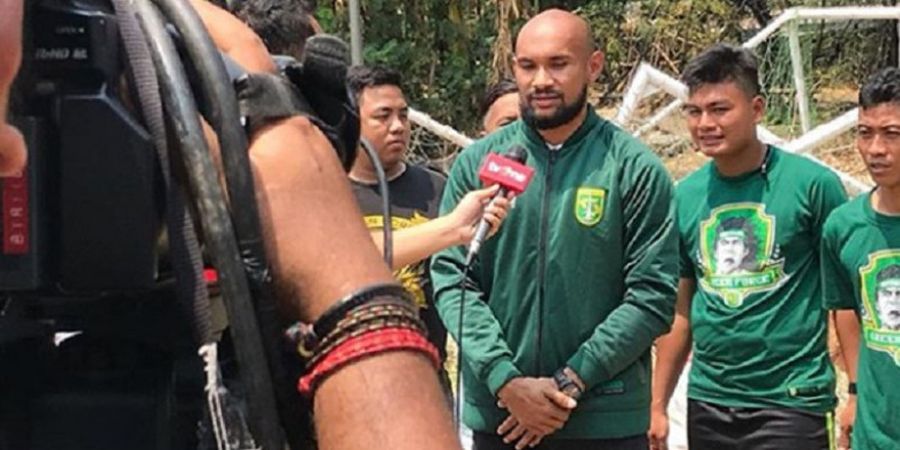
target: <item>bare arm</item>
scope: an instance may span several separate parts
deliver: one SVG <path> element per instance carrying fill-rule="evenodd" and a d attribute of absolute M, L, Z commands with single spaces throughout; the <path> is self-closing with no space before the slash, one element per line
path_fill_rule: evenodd
<path fill-rule="evenodd" d="M 849 383 L 855 383 L 857 379 L 858 356 L 861 332 L 859 320 L 854 310 L 834 310 L 832 314 L 844 364 L 847 372 Z M 855 421 L 857 398 L 855 394 L 850 394 L 838 415 L 838 424 L 840 432 L 837 444 L 839 449 L 851 448 L 850 439 Z"/>
<path fill-rule="evenodd" d="M 656 365 L 653 374 L 651 410 L 651 424 L 648 433 L 651 449 L 664 449 L 668 434 L 668 424 L 667 407 L 690 352 L 692 340 L 690 325 L 690 318 L 691 300 L 696 290 L 696 281 L 692 278 L 680 278 L 679 283 L 673 325 L 669 333 L 657 339 Z"/>
<path fill-rule="evenodd" d="M 250 152 L 267 249 L 279 289 L 282 311 L 309 321 L 314 320 L 338 299 L 367 285 L 392 281 L 392 276 L 381 260 L 363 223 L 345 175 L 333 149 L 323 134 L 305 118 L 293 117 L 275 123 L 257 132 L 251 140 Z M 425 448 L 458 450 L 459 446 L 433 367 L 427 359 L 415 353 L 391 352 L 356 361 L 323 380 L 314 398 L 315 421 L 321 450 L 369 449 L 374 441 L 387 448 L 409 450 Z M 269 56 L 257 46 L 245 46 L 250 41 L 245 35 L 212 32 L 217 44 L 248 70 L 256 70 Z M 240 30 L 237 19 L 220 10 L 211 22 L 207 7 L 204 21 L 215 30 Z M 386 421 L 385 410 L 401 411 Z M 244 47 L 252 53 L 230 52 Z M 192 0 L 202 10 L 206 2 Z"/>
<path fill-rule="evenodd" d="M 459 231 L 447 216 L 442 216 L 422 224 L 398 230 L 393 231 L 393 269 L 398 269 L 422 260 L 439 251 L 454 245 L 461 245 L 462 241 Z M 383 233 L 378 230 L 371 232 L 371 237 L 378 250 L 383 253 L 384 245 Z"/>
<path fill-rule="evenodd" d="M 848 376 L 850 382 L 856 382 L 857 376 L 857 366 L 860 342 L 861 330 L 859 320 L 854 310 L 834 310 L 832 314 L 844 364 L 846 368 Z"/>
<path fill-rule="evenodd" d="M 447 214 L 419 225 L 394 231 L 393 238 L 393 269 L 398 269 L 425 259 L 437 252 L 456 245 L 466 245 L 472 240 L 478 221 L 484 216 L 491 225 L 491 233 L 496 232 L 506 215 L 510 205 L 509 199 L 499 198 L 489 206 L 485 206 L 497 190 L 496 186 L 470 192 L 463 198 L 457 208 Z M 381 253 L 384 248 L 382 231 L 373 231 L 370 235 Z"/>
<path fill-rule="evenodd" d="M 658 410 L 665 411 L 672 394 L 689 355 L 692 341 L 690 325 L 690 317 L 691 299 L 696 290 L 696 280 L 682 277 L 679 282 L 675 316 L 671 331 L 656 340 L 657 349 L 656 366 L 653 374 L 652 397 L 651 407 Z"/>
<path fill-rule="evenodd" d="M 233 16 L 228 12 L 205 0 L 190 0 L 193 7 L 197 10 L 213 41 L 220 51 L 227 54 L 249 72 L 274 72 L 276 67 L 269 54 L 263 41 L 245 24 Z"/>
<path fill-rule="evenodd" d="M 268 128 L 257 135 L 250 146 L 269 254 L 280 286 L 288 301 L 286 306 L 308 320 L 315 319 L 336 300 L 368 284 L 391 281 L 391 274 L 382 262 L 362 221 L 341 166 L 325 137 L 304 118 L 295 117 Z M 370 448 L 372 441 L 391 449 L 459 449 L 434 369 L 424 357 L 412 353 L 394 352 L 365 359 L 350 365 L 324 380 L 313 401 L 320 448 L 330 450 Z M 383 416 L 386 410 L 400 411 L 388 420 Z M 296 142 L 305 142 L 304 152 L 296 151 Z"/>

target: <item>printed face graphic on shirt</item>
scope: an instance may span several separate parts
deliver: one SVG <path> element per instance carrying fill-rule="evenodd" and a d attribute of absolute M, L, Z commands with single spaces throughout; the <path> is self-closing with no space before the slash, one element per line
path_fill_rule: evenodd
<path fill-rule="evenodd" d="M 699 259 L 702 275 L 699 283 L 703 289 L 720 297 L 727 306 L 735 308 L 741 306 L 745 298 L 752 293 L 770 290 L 783 283 L 786 278 L 783 271 L 783 259 L 778 258 L 778 250 L 775 244 L 775 218 L 765 213 L 764 205 L 753 203 L 738 203 L 725 205 L 711 211 L 710 216 L 700 224 L 700 252 Z"/>
<path fill-rule="evenodd" d="M 877 297 L 878 313 L 882 323 L 882 327 L 888 329 L 895 331 L 900 330 L 900 274 L 895 278 L 887 279 L 878 283 L 877 292 Z M 896 271 L 900 272 L 900 265 L 891 267 L 899 269 Z"/>
<path fill-rule="evenodd" d="M 720 275 L 729 274 L 748 273 L 752 267 L 754 262 L 753 256 L 755 252 L 752 231 L 748 229 L 748 222 L 746 218 L 733 217 L 720 224 L 715 240 L 715 256 L 716 274 Z"/>
<path fill-rule="evenodd" d="M 859 269 L 861 294 L 863 301 L 863 311 L 862 318 L 864 339 L 867 346 L 872 349 L 887 352 L 893 357 L 896 363 L 900 366 L 900 250 L 886 250 L 869 254 L 868 264 Z"/>

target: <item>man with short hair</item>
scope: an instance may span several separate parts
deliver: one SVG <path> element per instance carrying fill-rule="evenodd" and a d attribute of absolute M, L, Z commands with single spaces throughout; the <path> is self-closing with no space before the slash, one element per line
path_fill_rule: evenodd
<path fill-rule="evenodd" d="M 837 209 L 829 217 L 823 229 L 822 256 L 823 291 L 826 308 L 833 310 L 838 338 L 842 348 L 850 385 L 848 401 L 841 419 L 841 448 L 885 450 L 895 449 L 900 441 L 900 423 L 897 413 L 900 396 L 896 384 L 900 377 L 900 255 L 900 69 L 886 68 L 872 75 L 860 90 L 856 146 L 877 187 Z"/>
<path fill-rule="evenodd" d="M 518 119 L 520 115 L 520 110 L 518 88 L 514 81 L 509 79 L 503 79 L 488 87 L 482 99 L 479 109 L 479 114 L 482 119 L 483 128 L 482 136 L 490 133 L 501 127 L 510 123 Z"/>
<path fill-rule="evenodd" d="M 289 56 L 299 61 L 302 57 L 306 39 L 322 31 L 321 27 L 313 15 L 314 10 L 308 2 L 293 0 L 243 0 L 235 12 L 236 16 L 244 22 L 262 39 L 271 55 Z"/>
<path fill-rule="evenodd" d="M 395 230 L 393 246 L 393 265 L 397 279 L 414 294 L 428 328 L 430 340 L 438 347 L 443 361 L 446 357 L 446 331 L 435 310 L 430 279 L 427 269 L 427 260 L 430 255 L 446 247 L 467 244 L 472 238 L 477 221 L 484 215 L 496 227 L 505 215 L 508 204 L 507 199 L 499 199 L 485 210 L 485 205 L 497 191 L 496 186 L 470 192 L 458 208 L 438 218 L 438 203 L 444 188 L 445 177 L 427 168 L 406 164 L 405 159 L 410 141 L 410 125 L 408 117 L 408 105 L 401 86 L 402 78 L 399 72 L 381 66 L 354 66 L 348 72 L 348 88 L 359 104 L 361 138 L 369 142 L 375 150 L 388 180 L 392 214 L 390 227 Z M 349 174 L 353 190 L 366 222 L 377 245 L 383 249 L 382 235 L 383 224 L 382 197 L 379 191 L 374 165 L 365 151 L 360 150 Z M 447 372 L 442 372 L 442 381 L 449 390 Z"/>
<path fill-rule="evenodd" d="M 659 339 L 653 390 L 651 448 L 665 448 L 667 421 L 666 406 L 693 343 L 693 354 L 688 389 L 688 437 L 691 450 L 738 448 L 829 449 L 831 412 L 835 405 L 834 374 L 826 351 L 827 321 L 820 302 L 819 245 L 821 227 L 829 213 L 846 199 L 843 188 L 836 175 L 820 165 L 760 141 L 755 128 L 764 116 L 765 104 L 760 92 L 756 59 L 748 49 L 718 43 L 688 62 L 681 77 L 690 92 L 683 108 L 694 144 L 713 160 L 683 180 L 676 189 L 681 247 L 681 277 L 673 332 Z M 716 230 L 736 227 L 739 221 L 741 230 L 728 250 Z M 748 233 L 752 233 L 756 245 L 750 245 Z"/>
<path fill-rule="evenodd" d="M 647 449 L 650 347 L 654 339 L 667 330 L 673 314 L 677 252 L 672 181 L 656 156 L 644 145 L 613 124 L 600 118 L 587 103 L 587 88 L 602 71 L 604 56 L 594 43 L 587 21 L 571 13 L 552 8 L 537 15 L 525 24 L 516 39 L 514 68 L 523 119 L 502 127 L 464 150 L 453 166 L 441 206 L 442 212 L 455 208 L 463 195 L 478 184 L 478 170 L 486 156 L 520 146 L 527 152 L 527 165 L 536 169 L 533 178 L 495 238 L 485 243 L 471 268 L 465 268 L 466 250 L 456 247 L 440 252 L 432 262 L 438 311 L 452 334 L 462 320 L 462 366 L 465 390 L 463 422 L 474 431 L 475 449 Z"/>

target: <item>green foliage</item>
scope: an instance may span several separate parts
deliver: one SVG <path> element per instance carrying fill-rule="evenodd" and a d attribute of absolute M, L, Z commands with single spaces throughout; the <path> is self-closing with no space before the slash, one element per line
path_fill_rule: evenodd
<path fill-rule="evenodd" d="M 489 80 L 504 69 L 494 61 L 494 47 L 510 49 L 512 42 L 497 42 L 500 4 L 514 5 L 522 17 L 508 16 L 505 25 L 515 32 L 534 11 L 551 6 L 562 6 L 575 10 L 589 21 L 596 37 L 606 52 L 606 66 L 596 89 L 603 101 L 615 101 L 623 91 L 634 68 L 643 60 L 675 76 L 688 60 L 706 47 L 716 42 L 741 43 L 758 30 L 757 16 L 776 17 L 785 7 L 896 3 L 896 0 L 505 0 L 361 0 L 364 10 L 364 58 L 367 63 L 379 63 L 401 70 L 405 77 L 407 95 L 412 105 L 457 128 L 474 135 L 478 128 L 477 103 Z M 894 23 L 848 22 L 836 25 L 815 23 L 802 25 L 804 64 L 811 94 L 816 95 L 820 86 L 835 83 L 856 83 L 877 67 L 896 63 L 897 34 Z M 773 107 L 770 120 L 789 125 L 796 122 L 787 39 L 775 36 L 756 50 L 761 58 L 766 87 Z M 320 3 L 317 17 L 325 29 L 349 39 L 347 0 Z"/>
<path fill-rule="evenodd" d="M 477 110 L 477 103 L 490 75 L 491 46 L 496 27 L 495 7 L 486 4 L 474 9 L 476 1 L 430 0 L 371 0 L 364 3 L 364 59 L 367 64 L 381 64 L 403 71 L 407 97 L 415 107 L 429 113 L 439 120 L 470 131 L 475 129 L 478 122 L 473 112 Z M 319 8 L 321 13 L 324 8 L 331 14 L 322 26 L 349 40 L 349 27 L 346 11 L 333 4 Z"/>

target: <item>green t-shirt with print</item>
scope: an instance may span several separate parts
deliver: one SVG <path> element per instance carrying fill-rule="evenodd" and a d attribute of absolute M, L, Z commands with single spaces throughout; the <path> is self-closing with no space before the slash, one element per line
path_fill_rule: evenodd
<path fill-rule="evenodd" d="M 711 162 L 689 176 L 676 187 L 681 249 L 681 277 L 695 279 L 697 287 L 691 306 L 691 328 L 693 339 L 693 357 L 688 390 L 689 398 L 729 407 L 771 408 L 778 407 L 824 412 L 834 408 L 834 373 L 827 354 L 827 324 L 825 311 L 821 306 L 819 267 L 820 230 L 830 212 L 847 199 L 838 178 L 826 168 L 805 158 L 785 152 L 775 147 L 769 147 L 762 168 L 737 177 L 722 177 Z"/>
<path fill-rule="evenodd" d="M 823 231 L 822 254 L 823 292 L 826 307 L 830 309 L 855 309 L 861 319 L 862 333 L 857 372 L 858 393 L 856 418 L 852 438 L 853 449 L 882 450 L 895 450 L 900 444 L 900 330 L 900 217 L 880 214 L 872 209 L 869 194 L 860 196 L 838 209 L 828 218 Z"/>

